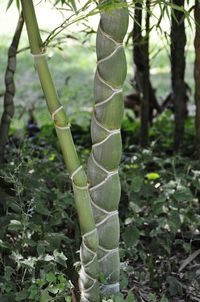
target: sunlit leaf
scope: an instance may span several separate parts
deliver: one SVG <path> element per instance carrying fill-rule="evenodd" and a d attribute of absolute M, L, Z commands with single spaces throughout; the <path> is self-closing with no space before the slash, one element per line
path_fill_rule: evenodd
<path fill-rule="evenodd" d="M 158 173 L 153 172 L 151 173 L 146 174 L 146 178 L 149 180 L 155 180 L 161 177 L 160 176 Z"/>

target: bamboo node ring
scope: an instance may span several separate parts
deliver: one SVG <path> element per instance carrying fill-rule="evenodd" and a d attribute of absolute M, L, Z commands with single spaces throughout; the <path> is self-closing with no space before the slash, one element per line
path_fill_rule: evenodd
<path fill-rule="evenodd" d="M 36 54 L 32 53 L 30 54 L 32 55 L 35 60 L 35 58 L 39 58 L 45 56 L 46 56 L 46 52 L 41 52 Z"/>
<path fill-rule="evenodd" d="M 67 126 L 59 126 L 55 124 L 55 126 L 57 129 L 64 130 L 70 130 L 71 124 L 70 126 L 69 122 Z"/>
<path fill-rule="evenodd" d="M 55 116 L 59 111 L 63 109 L 63 106 L 62 105 L 58 108 L 51 114 L 52 120 L 55 120 Z"/>
<path fill-rule="evenodd" d="M 74 176 L 82 169 L 82 165 L 81 165 L 75 170 L 74 171 L 71 175 L 70 177 L 73 182 L 73 180 Z"/>

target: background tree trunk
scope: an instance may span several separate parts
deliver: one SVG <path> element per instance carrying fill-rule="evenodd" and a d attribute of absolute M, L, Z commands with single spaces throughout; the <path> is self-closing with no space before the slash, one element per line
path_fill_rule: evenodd
<path fill-rule="evenodd" d="M 172 8 L 171 17 L 171 76 L 172 94 L 172 98 L 174 105 L 175 124 L 174 129 L 174 150 L 177 151 L 180 149 L 183 142 L 184 134 L 184 125 L 185 119 L 187 112 L 187 100 L 186 85 L 184 81 L 185 71 L 185 53 L 186 37 L 184 21 L 184 13 Z M 171 0 L 171 4 L 172 3 L 179 6 L 184 6 L 184 0 Z"/>
<path fill-rule="evenodd" d="M 196 113 L 196 121 L 195 119 L 196 127 L 196 148 L 197 156 L 200 160 L 200 1 L 196 0 L 195 3 L 194 18 L 195 16 L 196 30 L 194 43 L 195 51 L 195 63 L 194 68 L 195 86 L 195 93 Z"/>
<path fill-rule="evenodd" d="M 14 104 L 13 100 L 15 93 L 15 89 L 14 76 L 16 69 L 16 55 L 22 30 L 24 22 L 24 20 L 22 14 L 21 14 L 18 21 L 15 33 L 14 34 L 12 42 L 8 50 L 8 55 L 7 68 L 5 74 L 5 84 L 4 105 L 4 109 L 1 120 L 0 129 L 0 163 L 4 162 L 4 158 L 5 146 L 8 140 L 8 134 L 11 121 L 14 114 Z"/>
<path fill-rule="evenodd" d="M 149 116 L 149 82 L 147 81 L 148 75 L 148 38 L 142 36 L 142 3 L 136 3 L 135 6 L 134 17 L 133 40 L 133 59 L 135 67 L 135 73 L 134 77 L 135 87 L 139 94 L 140 98 L 140 119 L 141 123 L 140 134 L 140 145 L 145 148 L 148 144 L 148 138 Z M 147 16 L 149 15 L 147 11 Z"/>
<path fill-rule="evenodd" d="M 148 127 L 149 129 L 149 121 L 151 114 L 152 116 L 152 112 L 150 109 L 150 103 L 149 76 L 150 75 L 149 70 L 149 21 L 150 17 L 149 12 L 149 8 L 150 0 L 146 0 L 146 22 L 145 27 L 146 31 L 142 46 L 143 64 L 143 70 L 141 78 L 141 82 L 143 89 L 143 96 L 141 100 L 141 124 L 140 141 L 141 147 L 145 147 L 148 146 L 149 140 Z"/>
<path fill-rule="evenodd" d="M 148 144 L 148 133 L 149 123 L 152 123 L 153 117 L 153 112 L 154 108 L 158 111 L 160 111 L 160 107 L 157 101 L 156 97 L 155 92 L 151 84 L 150 77 L 149 54 L 149 42 L 150 20 L 150 0 L 146 0 L 145 6 L 146 15 L 145 22 L 145 36 L 142 36 L 142 12 L 144 11 L 142 3 L 135 3 L 134 22 L 134 26 L 132 34 L 133 46 L 133 60 L 135 67 L 135 74 L 133 82 L 133 85 L 137 92 L 139 96 L 140 100 L 140 114 L 141 124 L 140 139 L 140 143 L 142 147 L 146 147 Z"/>

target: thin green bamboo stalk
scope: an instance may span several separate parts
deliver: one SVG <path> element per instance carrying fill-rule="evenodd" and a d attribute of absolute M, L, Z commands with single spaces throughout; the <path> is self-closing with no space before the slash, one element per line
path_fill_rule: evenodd
<path fill-rule="evenodd" d="M 63 108 L 60 104 L 56 91 L 48 66 L 45 53 L 38 26 L 34 8 L 32 0 L 21 0 L 23 13 L 27 29 L 31 51 L 33 56 L 41 84 L 46 100 L 49 111 L 54 121 L 57 134 L 60 144 L 66 166 L 68 171 L 71 176 L 73 187 L 80 226 L 82 237 L 82 242 L 80 250 L 81 265 L 80 280 L 81 302 L 99 302 L 99 288 L 97 279 L 98 275 L 97 249 L 98 243 L 98 236 L 94 221 L 88 188 L 87 179 L 86 175 L 80 163 L 74 144 L 70 129 L 70 126 L 67 117 Z"/>
<path fill-rule="evenodd" d="M 96 47 L 97 57 L 97 68 L 94 81 L 94 93 L 95 103 L 91 126 L 91 135 L 93 144 L 91 154 L 88 163 L 88 178 L 90 186 L 90 192 L 95 220 L 99 237 L 98 258 L 100 269 L 105 278 L 105 282 L 101 286 L 103 294 L 109 295 L 119 291 L 120 262 L 118 244 L 119 246 L 119 228 L 118 207 L 121 190 L 118 172 L 118 167 L 120 160 L 122 147 L 120 130 L 124 107 L 122 91 L 122 85 L 126 76 L 126 60 L 122 43 L 128 27 L 128 8 L 122 8 L 114 9 L 108 13 L 102 13 L 97 33 Z M 125 1 L 116 1 L 118 3 Z M 105 3 L 109 1 L 102 1 Z"/>

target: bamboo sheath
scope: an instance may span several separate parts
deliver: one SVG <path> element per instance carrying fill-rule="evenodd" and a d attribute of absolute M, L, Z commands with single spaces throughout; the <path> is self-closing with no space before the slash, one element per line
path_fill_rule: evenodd
<path fill-rule="evenodd" d="M 68 171 L 71 176 L 75 198 L 76 205 L 80 226 L 82 237 L 82 242 L 80 250 L 81 265 L 80 276 L 80 280 L 79 284 L 81 293 L 81 302 L 99 302 L 99 287 L 97 279 L 98 275 L 97 249 L 98 243 L 98 236 L 93 216 L 88 186 L 87 177 L 80 163 L 74 144 L 67 117 L 63 108 L 60 104 L 52 78 L 49 70 L 45 53 L 40 35 L 36 17 L 32 0 L 21 0 L 23 13 L 27 29 L 31 51 L 33 56 L 41 84 L 46 100 L 48 108 L 54 122 L 66 166 Z"/>
<path fill-rule="evenodd" d="M 94 215 L 99 237 L 98 258 L 100 269 L 104 276 L 105 281 L 101 286 L 102 293 L 109 295 L 119 291 L 119 285 L 120 263 L 118 246 L 119 242 L 119 228 L 118 207 L 121 190 L 118 172 L 118 167 L 120 160 L 122 147 L 120 130 L 124 107 L 122 91 L 122 85 L 126 76 L 126 60 L 122 43 L 128 27 L 128 8 L 115 9 L 108 13 L 102 13 L 97 33 L 96 45 L 97 59 L 97 68 L 94 81 L 94 93 L 95 103 L 92 120 L 91 129 L 91 135 L 93 144 L 91 154 L 88 163 L 88 177 L 90 188 L 90 193 Z"/>

